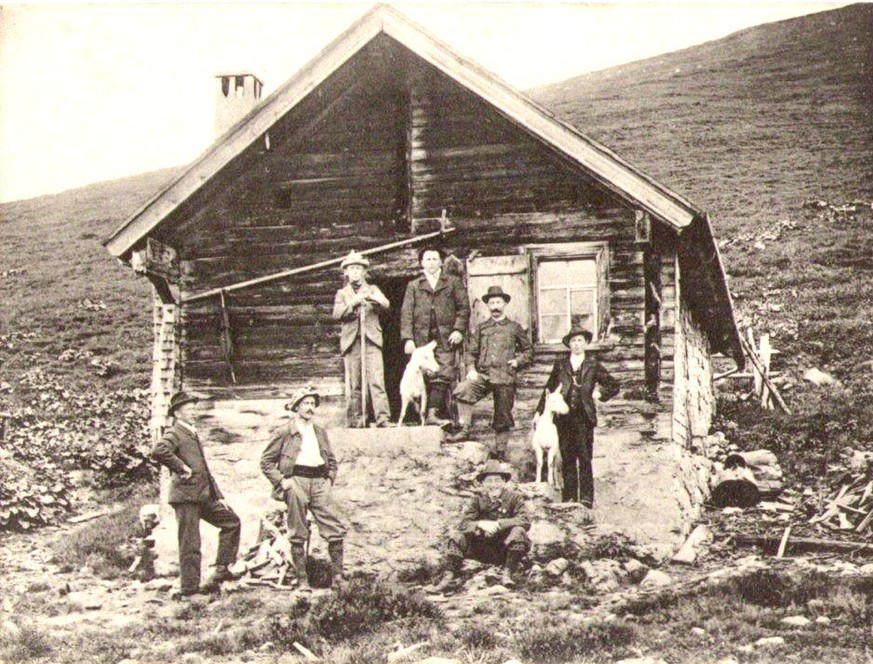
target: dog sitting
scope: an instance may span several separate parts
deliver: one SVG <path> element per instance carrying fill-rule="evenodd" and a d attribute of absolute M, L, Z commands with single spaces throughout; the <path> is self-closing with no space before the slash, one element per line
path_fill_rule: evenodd
<path fill-rule="evenodd" d="M 416 348 L 411 355 L 400 382 L 401 410 L 397 426 L 402 426 L 410 402 L 417 399 L 421 423 L 424 427 L 427 410 L 427 391 L 424 379 L 424 371 L 437 372 L 439 367 L 434 355 L 437 341 L 432 341 L 427 344 Z"/>
<path fill-rule="evenodd" d="M 547 471 L 546 480 L 551 487 L 557 486 L 557 467 L 559 463 L 559 447 L 557 427 L 554 423 L 554 414 L 565 414 L 569 413 L 569 408 L 560 392 L 560 387 L 553 392 L 549 392 L 545 399 L 543 413 L 536 418 L 531 439 L 531 445 L 535 453 L 537 462 L 536 481 L 541 482 L 543 466 L 545 456 L 547 463 Z"/>

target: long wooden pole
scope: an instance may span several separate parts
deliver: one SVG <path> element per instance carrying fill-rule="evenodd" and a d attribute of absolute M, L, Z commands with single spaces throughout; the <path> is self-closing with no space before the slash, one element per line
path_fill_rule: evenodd
<path fill-rule="evenodd" d="M 361 424 L 362 428 L 366 428 L 367 418 L 367 405 L 368 385 L 367 380 L 366 357 L 365 307 L 365 303 L 363 300 L 360 305 L 359 319 L 360 331 L 360 345 L 361 365 L 360 369 L 361 373 Z M 369 287 L 362 284 L 362 288 Z"/>
<path fill-rule="evenodd" d="M 739 338 L 745 352 L 756 369 L 761 375 L 764 382 L 770 390 L 772 396 L 782 411 L 790 415 L 791 413 L 778 391 L 765 373 L 764 369 L 753 347 L 751 347 L 747 340 L 740 335 Z"/>
<path fill-rule="evenodd" d="M 230 292 L 295 275 L 304 273 L 340 264 L 345 257 L 340 257 L 297 268 L 292 269 L 248 280 L 224 287 L 214 288 L 189 297 L 184 301 L 187 303 L 209 298 L 224 292 Z M 442 229 L 437 231 L 361 251 L 360 255 L 368 255 L 388 251 L 445 235 L 455 231 L 455 227 L 444 224 Z"/>

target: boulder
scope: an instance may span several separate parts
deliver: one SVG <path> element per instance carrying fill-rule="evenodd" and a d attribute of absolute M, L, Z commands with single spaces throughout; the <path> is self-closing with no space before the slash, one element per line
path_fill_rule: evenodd
<path fill-rule="evenodd" d="M 627 574 L 628 580 L 633 583 L 639 583 L 645 576 L 649 568 L 638 560 L 634 559 L 629 559 L 622 564 L 623 569 Z"/>
<path fill-rule="evenodd" d="M 662 571 L 653 569 L 647 573 L 640 585 L 644 588 L 655 588 L 669 586 L 672 582 L 672 578 L 666 573 Z"/>
<path fill-rule="evenodd" d="M 831 375 L 816 368 L 811 368 L 805 372 L 803 378 L 807 381 L 819 386 L 824 386 L 833 384 L 837 381 Z"/>
<path fill-rule="evenodd" d="M 791 627 L 796 627 L 800 628 L 808 626 L 811 622 L 811 620 L 801 615 L 797 615 L 784 618 L 779 622 L 783 625 Z"/>
<path fill-rule="evenodd" d="M 553 576 L 561 576 L 566 571 L 569 566 L 569 561 L 564 558 L 558 558 L 551 561 L 545 568 L 545 572 Z"/>
<path fill-rule="evenodd" d="M 755 648 L 767 648 L 780 646 L 785 644 L 785 639 L 782 637 L 777 636 L 773 637 L 766 637 L 759 639 L 753 644 Z"/>

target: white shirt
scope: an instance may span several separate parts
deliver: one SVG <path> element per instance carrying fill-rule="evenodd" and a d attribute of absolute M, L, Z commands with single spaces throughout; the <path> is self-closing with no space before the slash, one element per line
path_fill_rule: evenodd
<path fill-rule="evenodd" d="M 194 425 L 188 423 L 178 418 L 176 420 L 178 424 L 179 424 L 184 428 L 188 430 L 195 438 L 199 438 L 197 430 Z"/>
<path fill-rule="evenodd" d="M 432 290 L 436 290 L 437 283 L 441 274 L 441 270 L 433 276 L 426 272 L 424 273 L 427 280 Z"/>
<path fill-rule="evenodd" d="M 582 364 L 585 358 L 585 355 L 576 355 L 571 353 L 570 360 L 571 366 L 574 372 L 577 371 Z"/>
<path fill-rule="evenodd" d="M 301 435 L 301 448 L 295 463 L 296 465 L 311 466 L 319 466 L 325 463 L 321 455 L 317 438 L 312 423 L 297 419 L 297 430 Z"/>

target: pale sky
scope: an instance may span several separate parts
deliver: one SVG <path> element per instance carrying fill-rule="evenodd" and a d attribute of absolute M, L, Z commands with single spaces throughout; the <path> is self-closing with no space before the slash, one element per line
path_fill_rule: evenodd
<path fill-rule="evenodd" d="M 351 3 L 175 4 L 9 4 L 0 9 L 0 202 L 52 193 L 91 183 L 189 163 L 213 141 L 215 73 L 250 70 L 262 79 L 267 96 L 368 9 L 372 3 Z M 394 3 L 395 7 L 459 51 L 520 89 L 555 81 L 716 39 L 746 27 L 834 8 L 847 3 L 796 2 L 702 3 L 479 3 Z"/>

